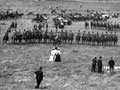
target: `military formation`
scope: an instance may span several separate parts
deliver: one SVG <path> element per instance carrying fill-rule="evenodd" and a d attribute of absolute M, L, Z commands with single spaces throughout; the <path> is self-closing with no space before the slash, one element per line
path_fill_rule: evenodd
<path fill-rule="evenodd" d="M 117 45 L 118 39 L 118 35 L 117 37 L 116 32 L 114 34 L 113 32 L 107 33 L 109 32 L 104 33 L 102 32 L 101 34 L 97 32 L 95 33 L 96 32 L 92 32 L 92 33 L 88 31 L 88 32 L 85 31 L 81 34 L 79 30 L 76 37 L 77 44 L 78 43 L 79 43 L 80 40 L 82 43 L 83 44 L 93 45 L 97 45 L 100 46 L 100 45 L 104 46 Z M 81 39 L 80 36 L 80 34 L 81 35 Z"/>
<path fill-rule="evenodd" d="M 115 23 L 117 22 L 113 23 L 112 23 L 108 21 L 91 21 L 90 24 L 92 29 L 98 29 L 112 31 L 119 31 L 120 29 L 120 23 Z"/>
<path fill-rule="evenodd" d="M 69 43 L 67 44 L 72 44 L 74 40 L 77 44 L 88 45 L 95 45 L 102 46 L 100 45 L 104 46 L 117 45 L 118 40 L 118 36 L 117 36 L 116 32 L 109 32 L 109 33 L 107 32 L 103 33 L 105 32 L 100 33 L 96 32 L 97 33 L 93 32 L 89 32 L 91 31 L 85 32 L 87 31 L 80 32 L 82 31 L 78 30 L 77 34 L 73 33 L 73 31 L 71 30 L 67 31 L 69 30 L 63 30 L 63 28 L 60 32 L 56 31 L 54 32 L 53 30 L 49 31 L 48 29 L 48 25 L 46 26 L 46 30 L 42 30 L 40 25 L 34 25 L 33 29 L 31 29 L 25 30 L 27 29 L 22 30 L 18 30 L 14 29 L 14 31 L 12 31 L 12 35 L 11 39 L 13 44 L 17 43 L 19 44 L 24 42 L 25 43 L 42 43 L 49 44 L 47 43 L 56 44 L 61 44 L 61 43 L 65 44 Z M 11 30 L 10 30 L 6 32 L 3 38 L 3 42 L 5 42 L 9 40 L 9 33 Z M 8 37 L 7 39 L 5 38 Z"/>

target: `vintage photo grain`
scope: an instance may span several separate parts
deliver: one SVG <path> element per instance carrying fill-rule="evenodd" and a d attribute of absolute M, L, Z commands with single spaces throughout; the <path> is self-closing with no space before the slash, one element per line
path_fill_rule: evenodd
<path fill-rule="evenodd" d="M 0 0 L 0 90 L 54 90 L 120 90 L 120 0 Z"/>

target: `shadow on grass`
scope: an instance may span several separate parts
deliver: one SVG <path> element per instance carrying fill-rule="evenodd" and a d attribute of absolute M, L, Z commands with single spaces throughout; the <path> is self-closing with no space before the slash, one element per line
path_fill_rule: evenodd
<path fill-rule="evenodd" d="M 41 87 L 39 88 L 41 89 L 46 89 L 50 86 L 43 86 Z"/>

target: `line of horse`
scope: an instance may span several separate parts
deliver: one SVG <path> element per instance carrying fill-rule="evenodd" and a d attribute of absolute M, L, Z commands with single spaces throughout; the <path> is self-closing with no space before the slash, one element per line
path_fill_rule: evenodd
<path fill-rule="evenodd" d="M 40 30 L 23 30 L 25 31 L 20 32 L 22 31 L 16 31 L 12 33 L 11 37 L 9 36 L 9 32 L 6 32 L 3 38 L 3 43 L 7 43 L 9 40 L 10 38 L 13 44 L 19 44 L 23 43 L 27 44 L 32 43 L 43 43 L 47 44 L 49 43 L 53 44 L 57 45 L 56 44 L 60 45 L 62 43 L 67 44 L 65 43 L 72 44 L 74 40 L 77 44 L 90 45 L 96 45 L 100 46 L 101 45 L 105 46 L 112 45 L 117 45 L 118 40 L 118 36 L 115 34 L 117 33 L 113 34 L 112 32 L 108 34 L 107 32 L 105 33 L 102 32 L 101 34 L 92 32 L 92 33 L 90 32 L 86 33 L 85 30 L 82 34 L 79 30 L 76 35 L 70 30 L 70 31 L 69 33 L 66 29 L 65 31 L 61 30 L 61 32 L 53 32 L 52 29 L 49 33 L 48 30 L 44 31 Z"/>
<path fill-rule="evenodd" d="M 16 18 L 20 18 L 25 14 L 23 13 L 19 13 L 18 11 L 14 12 L 9 12 L 8 10 L 5 12 L 0 12 L 0 20 L 7 20 L 13 18 L 11 19 Z"/>

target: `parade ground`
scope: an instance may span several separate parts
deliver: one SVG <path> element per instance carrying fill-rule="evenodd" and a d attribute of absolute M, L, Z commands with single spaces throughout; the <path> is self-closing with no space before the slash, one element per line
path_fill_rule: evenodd
<path fill-rule="evenodd" d="M 115 66 L 118 67 L 120 66 L 120 30 L 116 31 L 116 34 L 118 35 L 118 42 L 116 46 L 96 46 L 88 45 L 76 44 L 74 40 L 72 44 L 65 44 L 63 43 L 59 46 L 61 51 L 61 58 L 62 62 L 49 62 L 49 58 L 51 53 L 51 51 L 53 48 L 53 44 L 20 44 L 22 45 L 14 44 L 10 44 L 11 40 L 8 42 L 9 44 L 5 44 L 4 45 L 2 40 L 4 35 L 8 28 L 11 23 L 11 22 L 16 21 L 18 22 L 18 29 L 25 29 L 32 28 L 35 23 L 31 20 L 34 16 L 34 14 L 39 13 L 45 13 L 49 15 L 48 23 L 49 25 L 48 31 L 52 30 L 55 31 L 54 22 L 53 24 L 52 18 L 56 16 L 55 15 L 51 15 L 50 8 L 51 7 L 56 8 L 54 7 L 59 7 L 63 9 L 71 10 L 75 11 L 79 11 L 83 12 L 87 10 L 93 10 L 100 11 L 106 13 L 119 13 L 120 15 L 120 3 L 92 2 L 65 2 L 61 1 L 59 2 L 51 1 L 17 0 L 0 0 L 0 11 L 4 11 L 8 9 L 12 9 L 14 11 L 18 11 L 24 13 L 23 17 L 19 19 L 3 20 L 0 21 L 0 28 L 1 26 L 0 35 L 0 90 L 35 90 L 36 80 L 36 76 L 35 78 L 34 72 L 39 69 L 39 66 L 42 66 L 45 77 L 44 77 L 39 90 L 120 90 L 120 69 L 118 68 L 116 69 L 114 74 L 110 74 L 109 72 L 105 71 L 102 74 L 96 73 L 91 72 L 91 67 L 92 59 L 95 57 L 99 58 L 99 56 L 102 56 L 103 62 L 103 66 L 108 66 L 108 62 L 111 56 L 115 61 Z M 79 29 L 82 33 L 84 31 L 89 32 L 87 31 L 94 32 L 104 33 L 108 30 L 102 30 L 87 28 L 89 29 L 85 29 L 84 25 L 84 21 L 72 22 L 72 25 L 68 26 L 67 26 L 62 30 L 66 30 L 70 31 L 71 30 L 76 34 Z M 120 23 L 120 16 L 117 18 L 110 18 L 109 21 Z M 33 13 L 29 16 L 28 13 Z M 114 33 L 115 31 L 111 31 Z M 42 29 L 45 30 L 45 28 Z M 60 31 L 60 29 L 57 30 Z M 110 31 L 107 32 L 110 33 Z"/>

